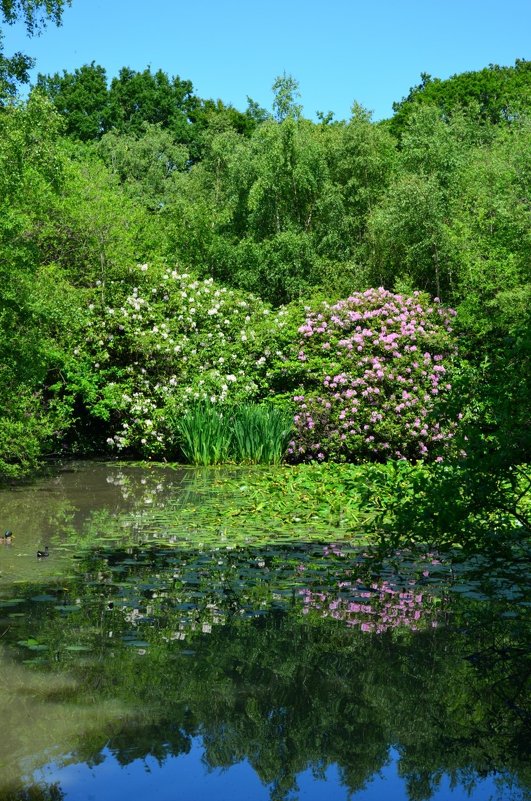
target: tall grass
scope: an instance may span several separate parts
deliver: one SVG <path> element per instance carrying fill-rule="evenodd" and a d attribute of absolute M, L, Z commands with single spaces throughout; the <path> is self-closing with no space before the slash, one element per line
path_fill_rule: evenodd
<path fill-rule="evenodd" d="M 283 458 L 289 439 L 293 423 L 292 416 L 277 408 L 264 405 L 242 405 L 235 412 L 233 422 L 233 430 L 232 453 L 234 460 L 239 463 L 260 464 L 279 464 Z"/>
<path fill-rule="evenodd" d="M 223 463 L 229 461 L 229 454 L 232 437 L 230 422 L 227 416 L 211 405 L 203 404 L 198 404 L 181 417 L 177 419 L 175 425 L 180 446 L 186 460 L 193 464 L 207 466 Z"/>
<path fill-rule="evenodd" d="M 280 464 L 288 443 L 293 422 L 291 415 L 277 408 L 265 405 L 256 405 L 244 404 L 232 410 L 219 408 L 202 403 L 197 405 L 175 421 L 177 436 L 184 457 L 193 464 L 206 466 L 229 462 L 249 464 Z"/>

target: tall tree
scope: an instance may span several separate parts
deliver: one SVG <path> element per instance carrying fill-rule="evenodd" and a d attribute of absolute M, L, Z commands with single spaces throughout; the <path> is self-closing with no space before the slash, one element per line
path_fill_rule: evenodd
<path fill-rule="evenodd" d="M 288 117 L 299 118 L 302 112 L 302 107 L 297 101 L 300 97 L 299 84 L 297 80 L 290 75 L 284 72 L 282 76 L 277 76 L 272 86 L 274 94 L 273 107 L 276 120 L 281 122 Z"/>
<path fill-rule="evenodd" d="M 170 132 L 157 125 L 145 123 L 142 135 L 121 134 L 113 130 L 103 136 L 96 149 L 110 170 L 117 176 L 129 195 L 137 198 L 140 203 L 155 212 L 164 208 L 171 199 L 176 185 L 175 179 L 178 173 L 183 171 L 188 167 L 189 155 L 186 147 L 175 142 Z"/>
<path fill-rule="evenodd" d="M 38 35 L 50 21 L 60 26 L 64 7 L 71 4 L 71 0 L 0 0 L 0 6 L 1 22 L 11 25 L 19 21 L 23 22 L 29 36 Z M 29 71 L 35 62 L 32 58 L 20 52 L 16 53 L 9 57 L 4 54 L 3 45 L 3 35 L 0 29 L 0 102 L 15 95 L 18 83 L 24 83 L 29 81 Z"/>
<path fill-rule="evenodd" d="M 37 90 L 45 93 L 65 120 L 65 129 L 66 133 L 85 142 L 99 138 L 109 126 L 109 97 L 105 68 L 93 62 L 89 65 L 84 65 L 71 73 L 64 71 L 62 77 L 59 73 L 49 76 L 38 74 L 36 86 Z"/>
<path fill-rule="evenodd" d="M 514 67 L 503 67 L 493 64 L 479 71 L 473 71 L 456 74 L 446 80 L 431 77 L 428 73 L 421 73 L 421 83 L 410 89 L 408 96 L 401 101 L 393 104 L 394 116 L 390 122 L 390 129 L 400 137 L 412 113 L 421 105 L 429 104 L 437 107 L 441 115 L 447 120 L 454 112 L 466 108 L 476 109 L 482 121 L 497 124 L 511 121 L 520 113 L 529 111 L 531 103 L 531 61 L 516 59 Z"/>
<path fill-rule="evenodd" d="M 193 93 L 193 85 L 190 80 L 182 80 L 179 76 L 169 77 L 163 70 L 158 70 L 154 73 L 148 68 L 141 72 L 125 67 L 120 70 L 118 77 L 112 80 L 109 95 L 109 124 L 121 132 L 141 134 L 144 123 L 159 124 L 164 128 L 168 128 L 179 142 L 186 143 L 190 137 L 189 131 L 191 115 L 199 107 L 199 100 Z"/>

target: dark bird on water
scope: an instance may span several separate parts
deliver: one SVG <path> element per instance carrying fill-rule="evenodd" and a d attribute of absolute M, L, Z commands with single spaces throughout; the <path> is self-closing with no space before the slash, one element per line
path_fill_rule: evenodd
<path fill-rule="evenodd" d="M 40 550 L 37 551 L 37 556 L 40 560 L 40 558 L 44 558 L 49 556 L 49 551 L 48 546 L 45 546 L 44 551 Z"/>
<path fill-rule="evenodd" d="M 6 530 L 2 536 L 1 534 L 1 540 L 6 543 L 10 543 L 12 539 L 13 535 L 11 530 Z"/>

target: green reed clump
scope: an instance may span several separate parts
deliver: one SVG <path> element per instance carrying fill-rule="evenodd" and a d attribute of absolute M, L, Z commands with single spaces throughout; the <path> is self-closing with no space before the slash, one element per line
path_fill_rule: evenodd
<path fill-rule="evenodd" d="M 196 465 L 208 466 L 228 462 L 232 437 L 230 416 L 209 404 L 197 404 L 175 422 L 180 447 L 186 460 Z"/>
<path fill-rule="evenodd" d="M 275 407 L 264 405 L 241 405 L 234 414 L 233 427 L 232 456 L 237 463 L 264 464 L 279 464 L 282 460 L 288 444 L 293 424 L 293 417 L 284 411 Z"/>
<path fill-rule="evenodd" d="M 280 409 L 263 405 L 244 404 L 233 410 L 201 403 L 192 408 L 175 422 L 177 436 L 181 450 L 186 460 L 193 464 L 206 466 L 229 462 L 252 464 L 280 464 L 286 450 L 293 423 L 291 415 Z"/>

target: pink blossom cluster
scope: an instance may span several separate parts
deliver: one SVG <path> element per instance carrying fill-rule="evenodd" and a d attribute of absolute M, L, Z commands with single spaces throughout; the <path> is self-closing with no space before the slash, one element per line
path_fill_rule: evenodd
<path fill-rule="evenodd" d="M 386 580 L 370 584 L 370 590 L 358 590 L 356 586 L 362 584 L 362 579 L 357 579 L 354 583 L 347 581 L 341 581 L 338 585 L 343 594 L 351 590 L 354 599 L 335 597 L 322 592 L 316 592 L 306 589 L 300 591 L 303 601 L 303 614 L 307 614 L 312 610 L 317 611 L 320 616 L 342 621 L 349 626 L 358 627 L 364 632 L 380 634 L 395 628 L 406 627 L 412 631 L 427 627 L 437 627 L 437 622 L 433 617 L 431 606 L 426 606 L 424 594 L 414 588 L 403 590 L 394 589 Z"/>
<path fill-rule="evenodd" d="M 455 312 L 442 306 L 438 298 L 432 300 L 417 292 L 408 297 L 379 288 L 357 293 L 333 305 L 323 304 L 318 311 L 310 313 L 299 330 L 298 359 L 304 362 L 307 379 L 304 393 L 294 397 L 298 408 L 294 418 L 296 433 L 289 447 L 289 455 L 293 461 L 336 459 L 342 461 L 369 459 L 385 460 L 389 458 L 439 459 L 455 433 L 457 423 L 444 416 L 444 402 L 452 388 L 447 375 L 448 360 L 455 352 L 451 323 Z"/>

